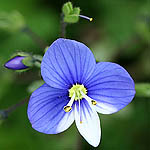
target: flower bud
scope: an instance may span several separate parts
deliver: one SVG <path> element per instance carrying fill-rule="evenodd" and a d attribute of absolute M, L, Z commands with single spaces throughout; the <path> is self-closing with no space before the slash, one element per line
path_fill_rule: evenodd
<path fill-rule="evenodd" d="M 27 56 L 16 56 L 14 57 L 4 64 L 5 67 L 9 69 L 16 70 L 21 70 L 26 69 L 29 67 L 25 65 L 24 65 L 22 61 L 23 61 L 23 59 Z"/>

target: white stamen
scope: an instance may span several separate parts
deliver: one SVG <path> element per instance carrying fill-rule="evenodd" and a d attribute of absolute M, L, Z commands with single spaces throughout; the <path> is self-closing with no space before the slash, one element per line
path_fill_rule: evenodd
<path fill-rule="evenodd" d="M 81 91 L 80 91 L 82 95 L 90 104 L 95 105 L 97 104 L 97 102 L 86 95 Z"/>
<path fill-rule="evenodd" d="M 73 95 L 71 98 L 71 99 L 66 106 L 72 106 L 73 103 L 75 98 L 75 91 Z"/>
<path fill-rule="evenodd" d="M 83 15 L 79 15 L 79 17 L 86 19 L 90 21 L 92 21 L 94 19 Z"/>
<path fill-rule="evenodd" d="M 80 91 L 83 97 L 90 103 L 91 103 L 92 99 L 86 95 L 81 91 Z"/>
<path fill-rule="evenodd" d="M 75 99 L 75 91 L 71 99 L 65 107 L 64 105 L 64 111 L 66 112 L 70 112 L 72 108 L 73 107 L 71 107 Z"/>

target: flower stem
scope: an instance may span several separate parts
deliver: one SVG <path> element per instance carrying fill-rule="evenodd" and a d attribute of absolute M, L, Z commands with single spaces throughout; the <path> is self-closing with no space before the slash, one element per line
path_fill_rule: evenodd
<path fill-rule="evenodd" d="M 27 102 L 28 102 L 28 98 L 24 99 L 23 100 L 18 102 L 18 103 L 11 106 L 6 109 L 0 110 L 0 120 L 2 120 L 6 119 L 9 115 L 10 114 L 14 111 L 19 107 L 23 105 Z"/>
<path fill-rule="evenodd" d="M 27 26 L 25 27 L 21 30 L 21 31 L 25 33 L 32 38 L 33 41 L 38 45 L 39 45 L 39 46 L 43 51 L 45 49 L 47 45 L 45 41 L 42 40 L 44 39 L 42 39 L 34 32 Z"/>
<path fill-rule="evenodd" d="M 61 27 L 61 31 L 60 36 L 63 38 L 67 37 L 66 36 L 66 29 L 67 23 L 64 22 L 64 16 L 62 12 L 61 17 L 61 23 L 60 21 Z"/>

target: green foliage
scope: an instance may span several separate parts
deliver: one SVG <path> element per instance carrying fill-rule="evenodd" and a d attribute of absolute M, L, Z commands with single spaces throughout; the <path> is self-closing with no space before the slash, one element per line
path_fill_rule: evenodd
<path fill-rule="evenodd" d="M 26 57 L 22 60 L 23 64 L 30 67 L 33 66 L 34 63 L 33 60 L 32 56 L 27 56 L 29 57 Z"/>
<path fill-rule="evenodd" d="M 139 16 L 136 23 L 136 30 L 137 32 L 143 39 L 144 40 L 150 43 L 150 5 L 147 5 L 142 8 L 140 14 L 139 12 Z"/>
<path fill-rule="evenodd" d="M 48 50 L 49 46 L 48 46 L 44 49 L 44 53 Z"/>
<path fill-rule="evenodd" d="M 1 29 L 11 32 L 16 32 L 24 28 L 26 24 L 25 23 L 24 17 L 17 11 L 13 11 L 10 13 L 4 12 L 0 12 L 0 29 Z"/>
<path fill-rule="evenodd" d="M 64 4 L 62 8 L 62 11 L 64 15 L 64 22 L 69 23 L 74 23 L 78 22 L 80 13 L 80 8 L 78 7 L 73 7 L 72 3 L 70 2 L 68 2 Z"/>
<path fill-rule="evenodd" d="M 98 42 L 91 46 L 91 48 L 93 51 L 95 57 L 97 61 L 111 61 L 115 55 L 116 53 L 116 47 L 117 49 L 116 45 L 109 40 L 104 39 L 106 40 Z"/>
<path fill-rule="evenodd" d="M 40 55 L 33 55 L 32 58 L 33 56 L 33 60 L 34 66 L 35 66 L 39 68 L 41 67 L 42 58 L 44 58 Z"/>
<path fill-rule="evenodd" d="M 39 80 L 32 82 L 27 89 L 27 91 L 31 94 L 33 92 L 42 85 L 44 84 L 44 81 L 42 80 Z"/>
<path fill-rule="evenodd" d="M 62 8 L 62 13 L 63 11 L 64 15 L 70 15 L 73 11 L 73 6 L 71 2 L 68 2 L 64 4 Z"/>
<path fill-rule="evenodd" d="M 8 116 L 5 110 L 0 110 L 0 125 L 4 122 L 5 118 L 6 120 Z"/>
<path fill-rule="evenodd" d="M 136 96 L 143 97 L 149 97 L 150 99 L 150 83 L 136 83 L 135 86 L 136 92 Z"/>
<path fill-rule="evenodd" d="M 0 84 L 1 82 L 0 87 L 0 103 L 2 99 L 5 94 L 7 94 L 8 91 L 10 91 L 10 86 L 13 82 L 14 79 L 13 74 L 12 74 L 9 72 L 5 71 L 1 69 L 0 72 Z"/>

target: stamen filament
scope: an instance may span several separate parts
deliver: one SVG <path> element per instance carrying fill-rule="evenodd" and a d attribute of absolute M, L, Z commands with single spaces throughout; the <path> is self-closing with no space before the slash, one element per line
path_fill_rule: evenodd
<path fill-rule="evenodd" d="M 66 112 L 70 112 L 72 108 L 73 107 L 71 107 L 75 99 L 75 91 L 73 95 L 71 98 L 71 99 L 65 107 L 64 105 L 64 111 Z"/>
<path fill-rule="evenodd" d="M 93 18 L 88 17 L 83 15 L 79 15 L 79 17 L 86 19 L 90 21 L 93 21 Z"/>
<path fill-rule="evenodd" d="M 87 101 L 93 105 L 96 105 L 97 103 L 97 102 L 86 95 L 81 91 L 80 91 L 82 95 Z"/>

